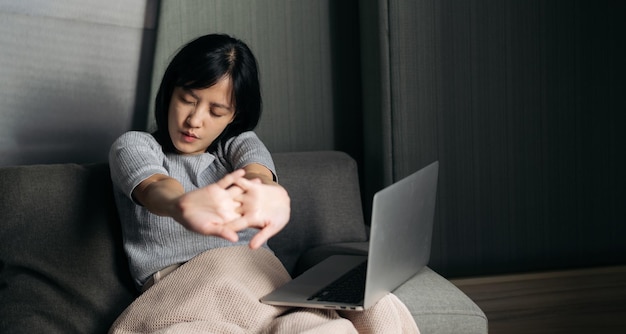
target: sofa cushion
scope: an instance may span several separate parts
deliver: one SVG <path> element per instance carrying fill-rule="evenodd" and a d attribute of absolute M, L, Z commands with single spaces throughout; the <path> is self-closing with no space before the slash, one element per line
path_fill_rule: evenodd
<path fill-rule="evenodd" d="M 135 294 L 121 245 L 121 234 L 112 196 L 108 167 L 104 164 L 84 166 L 68 164 L 0 168 L 0 218 L 0 333 L 29 332 L 34 333 L 104 333 L 117 316 L 132 300 Z"/>
<path fill-rule="evenodd" d="M 269 245 L 275 252 L 289 271 L 293 274 L 298 258 L 307 250 L 314 247 L 334 243 L 367 241 L 363 217 L 356 162 L 345 153 L 334 151 L 320 151 L 318 152 L 294 152 L 273 154 L 278 176 L 278 182 L 290 193 L 292 210 L 289 224 L 278 234 L 269 241 Z"/>

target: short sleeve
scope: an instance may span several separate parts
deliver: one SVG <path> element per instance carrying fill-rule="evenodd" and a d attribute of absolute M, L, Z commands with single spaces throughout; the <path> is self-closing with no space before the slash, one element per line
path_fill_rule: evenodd
<path fill-rule="evenodd" d="M 270 152 L 254 132 L 248 131 L 230 139 L 224 146 L 224 152 L 222 153 L 230 163 L 234 169 L 239 169 L 254 163 L 262 165 L 268 168 L 272 173 L 276 181 L 276 170 Z"/>
<path fill-rule="evenodd" d="M 123 134 L 112 145 L 109 154 L 109 163 L 113 185 L 132 200 L 132 193 L 135 187 L 150 176 L 157 174 L 169 175 L 163 164 L 163 155 L 161 147 L 149 133 L 134 131 Z"/>

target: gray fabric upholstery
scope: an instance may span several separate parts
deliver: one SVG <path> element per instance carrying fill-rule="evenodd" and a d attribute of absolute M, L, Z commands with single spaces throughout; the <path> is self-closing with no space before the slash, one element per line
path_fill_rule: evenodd
<path fill-rule="evenodd" d="M 403 301 L 412 314 L 422 334 L 441 333 L 462 333 L 466 334 L 477 333 L 487 333 L 487 319 L 483 311 L 470 299 L 454 285 L 426 266 L 425 268 L 393 292 Z"/>
<path fill-rule="evenodd" d="M 93 333 L 104 332 L 109 325 L 134 297 L 134 288 L 131 282 L 121 244 L 120 228 L 112 198 L 108 167 L 104 164 L 84 166 L 68 164 L 0 168 L 0 214 L 0 333 Z"/>
<path fill-rule="evenodd" d="M 113 200 L 108 166 L 104 164 L 78 165 L 72 164 L 0 167 L 0 187 L 3 191 L 0 197 L 0 301 L 0 333 L 104 333 L 115 318 L 136 296 L 121 244 L 120 228 Z M 363 253 L 367 250 L 366 235 L 361 209 L 356 164 L 347 154 L 336 152 L 309 152 L 305 153 L 279 153 L 274 155 L 280 182 L 289 192 L 292 199 L 292 218 L 290 224 L 269 243 L 281 260 L 292 272 L 303 269 L 333 253 Z M 486 320 L 482 312 L 470 299 L 445 279 L 430 270 L 426 269 L 395 292 L 407 304 L 423 333 L 445 332 L 486 333 Z"/>
<path fill-rule="evenodd" d="M 277 153 L 273 155 L 278 175 L 278 182 L 283 185 L 290 194 L 292 210 L 290 222 L 285 229 L 269 242 L 270 247 L 274 250 L 285 266 L 291 273 L 294 269 L 297 260 L 305 250 L 322 245 L 343 242 L 360 242 L 366 240 L 366 236 L 361 207 L 357 168 L 355 161 L 345 153 L 334 151 L 320 152 Z"/>

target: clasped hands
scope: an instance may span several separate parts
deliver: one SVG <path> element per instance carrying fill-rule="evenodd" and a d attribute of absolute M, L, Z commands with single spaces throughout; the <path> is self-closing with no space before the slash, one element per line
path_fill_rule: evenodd
<path fill-rule="evenodd" d="M 237 232 L 247 228 L 256 228 L 260 231 L 251 239 L 249 246 L 253 249 L 259 248 L 286 225 L 290 216 L 290 199 L 285 189 L 277 184 L 264 184 L 258 179 L 247 180 L 244 170 L 238 170 L 227 175 L 216 183 L 186 193 L 179 197 L 177 203 L 179 216 L 173 218 L 190 230 L 205 235 L 218 236 L 233 242 L 238 240 Z"/>

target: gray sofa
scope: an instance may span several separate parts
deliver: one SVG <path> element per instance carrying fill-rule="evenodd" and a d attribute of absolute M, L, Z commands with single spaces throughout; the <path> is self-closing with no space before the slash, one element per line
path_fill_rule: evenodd
<path fill-rule="evenodd" d="M 137 295 L 132 285 L 121 245 L 121 233 L 112 194 L 108 165 L 102 164 L 58 164 L 6 167 L 0 168 L 0 295 L 0 333 L 104 333 L 117 316 Z M 274 154 L 280 182 L 289 192 L 292 199 L 292 219 L 286 228 L 269 242 L 288 270 L 295 274 L 332 253 L 362 253 L 367 251 L 367 236 L 361 208 L 356 164 L 348 155 L 338 152 L 299 152 Z M 487 333 L 487 320 L 480 308 L 452 284 L 429 268 L 425 269 L 395 291 L 411 311 L 422 333 Z"/>

